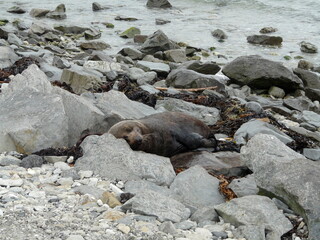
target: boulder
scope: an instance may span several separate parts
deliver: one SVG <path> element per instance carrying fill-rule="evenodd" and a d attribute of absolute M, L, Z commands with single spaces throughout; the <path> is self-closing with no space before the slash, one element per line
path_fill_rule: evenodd
<path fill-rule="evenodd" d="M 301 88 L 303 85 L 302 80 L 300 79 L 291 71 L 281 64 L 281 63 L 268 60 L 261 57 L 257 55 L 252 55 L 250 56 L 245 56 L 239 57 L 234 60 L 225 66 L 222 71 L 225 75 L 231 79 L 231 81 L 240 85 L 247 85 L 253 88 L 262 89 L 268 89 L 272 86 L 276 86 L 281 88 L 287 91 L 292 91 Z"/>
<path fill-rule="evenodd" d="M 195 88 L 210 87 L 217 86 L 217 91 L 221 91 L 224 92 L 225 86 L 216 76 L 203 74 L 195 72 L 196 71 L 180 68 L 182 69 L 178 69 L 171 71 L 166 80 L 166 84 L 171 87 L 180 88 Z"/>
<path fill-rule="evenodd" d="M 128 56 L 133 60 L 142 59 L 144 54 L 141 52 L 139 50 L 128 47 L 126 47 L 122 49 L 119 53 L 123 55 L 124 56 Z"/>
<path fill-rule="evenodd" d="M 122 72 L 122 69 L 120 64 L 112 61 L 86 61 L 83 66 L 84 68 L 91 69 L 98 71 L 104 74 L 106 74 L 109 72 L 114 71 L 118 72 Z"/>
<path fill-rule="evenodd" d="M 85 27 L 69 25 L 56 25 L 55 24 L 54 29 L 60 31 L 64 33 L 71 34 L 81 34 L 85 32 L 85 31 L 89 29 L 90 28 Z"/>
<path fill-rule="evenodd" d="M 40 18 L 40 17 L 44 17 L 46 14 L 50 12 L 51 11 L 47 9 L 33 8 L 35 9 L 31 9 L 30 13 L 29 11 L 30 16 Z"/>
<path fill-rule="evenodd" d="M 185 68 L 203 74 L 214 75 L 219 72 L 221 68 L 214 62 L 210 61 L 204 62 L 199 61 L 201 60 L 192 60 L 194 61 L 189 61 L 184 63 L 179 67 L 181 68 Z"/>
<path fill-rule="evenodd" d="M 314 161 L 319 161 L 320 159 L 320 150 L 319 148 L 313 149 L 308 148 L 304 148 L 303 151 L 303 155 L 307 158 Z"/>
<path fill-rule="evenodd" d="M 269 95 L 270 95 L 276 98 L 283 98 L 285 95 L 285 91 L 282 89 L 278 87 L 274 86 L 272 86 L 268 91 Z"/>
<path fill-rule="evenodd" d="M 151 55 L 159 51 L 164 51 L 174 49 L 178 49 L 180 48 L 177 44 L 170 40 L 168 38 L 161 30 L 158 30 L 148 37 L 143 44 L 140 49 L 140 51 L 146 54 L 151 54 Z"/>
<path fill-rule="evenodd" d="M 309 53 L 317 53 L 318 51 L 317 45 L 316 47 L 314 44 L 308 42 L 302 41 L 300 44 L 300 49 L 302 52 Z"/>
<path fill-rule="evenodd" d="M 178 112 L 182 112 L 188 114 L 197 118 L 202 121 L 208 125 L 214 125 L 220 118 L 219 110 L 213 107 L 207 107 L 184 101 L 184 100 L 166 97 L 165 96 L 162 100 L 158 100 L 156 105 L 155 108 L 158 109 L 164 108 L 168 111 Z"/>
<path fill-rule="evenodd" d="M 10 13 L 22 14 L 26 12 L 27 11 L 18 6 L 12 6 L 14 7 L 11 7 L 6 11 Z"/>
<path fill-rule="evenodd" d="M 139 61 L 136 63 L 136 67 L 140 68 L 147 72 L 149 71 L 153 71 L 159 73 L 159 74 L 163 74 L 167 75 L 169 73 L 170 69 L 169 65 L 164 63 L 156 62 L 143 61 Z"/>
<path fill-rule="evenodd" d="M 108 8 L 102 6 L 100 6 L 102 5 L 96 2 L 93 2 L 92 5 L 92 10 L 94 11 L 98 11 L 103 10 Z"/>
<path fill-rule="evenodd" d="M 0 46 L 0 53 L 1 51 L 0 58 L 0 69 L 6 68 L 11 66 L 14 62 L 16 62 L 19 58 L 15 53 L 13 49 L 9 47 L 5 46 Z"/>
<path fill-rule="evenodd" d="M 173 193 L 168 187 L 164 186 L 160 186 L 155 183 L 149 181 L 143 180 L 138 180 L 134 181 L 128 181 L 125 183 L 125 187 L 124 191 L 128 193 L 131 193 L 135 195 L 141 193 L 146 190 L 156 192 L 160 194 L 168 197 L 172 197 L 174 195 Z"/>
<path fill-rule="evenodd" d="M 89 29 L 84 32 L 84 36 L 86 40 L 90 40 L 99 39 L 101 37 L 101 33 L 98 29 L 92 28 Z"/>
<path fill-rule="evenodd" d="M 225 202 L 224 197 L 220 194 L 219 189 L 219 180 L 213 176 L 209 175 L 205 169 L 199 166 L 195 166 L 178 174 L 170 186 L 170 190 L 174 192 L 176 196 L 176 199 L 183 203 L 193 211 L 200 208 L 208 206 L 212 206 Z"/>
<path fill-rule="evenodd" d="M 129 68 L 127 73 L 131 80 L 136 80 L 139 85 L 148 84 L 149 84 L 157 77 L 157 73 L 155 72 L 146 72 L 139 68 L 132 67 L 134 68 Z"/>
<path fill-rule="evenodd" d="M 54 30 L 49 25 L 43 22 L 38 21 L 34 21 L 36 22 L 33 22 L 29 30 L 30 33 L 33 33 L 37 35 L 42 35 L 49 32 L 51 32 Z"/>
<path fill-rule="evenodd" d="M 62 20 L 67 18 L 65 5 L 63 4 L 59 4 L 54 11 L 51 11 L 45 15 L 48 18 L 50 18 L 58 20 Z"/>
<path fill-rule="evenodd" d="M 259 226 L 263 226 L 265 230 L 266 239 L 280 239 L 281 236 L 291 230 L 293 227 L 290 221 L 279 211 L 277 207 L 272 200 L 264 196 L 256 196 L 252 195 L 233 199 L 227 203 L 225 203 L 215 206 L 215 208 L 218 213 L 224 220 L 226 222 L 230 223 L 235 226 L 238 227 L 242 225 L 248 226 L 252 225 Z"/>
<path fill-rule="evenodd" d="M 65 83 L 69 85 L 76 94 L 80 94 L 87 91 L 94 89 L 98 89 L 100 88 L 102 84 L 102 78 L 101 80 L 102 73 L 100 76 L 97 72 L 76 66 L 75 65 L 71 68 L 63 70 L 60 81 Z"/>
<path fill-rule="evenodd" d="M 141 33 L 140 29 L 139 29 L 135 27 L 132 27 L 128 29 L 121 33 L 120 34 L 119 36 L 123 38 L 134 38 L 135 34 L 136 35 L 142 34 Z"/>
<path fill-rule="evenodd" d="M 290 98 L 284 99 L 283 104 L 286 107 L 290 109 L 297 110 L 301 112 L 305 110 L 309 111 L 310 110 L 317 110 L 317 108 L 315 104 L 308 98 L 304 96 L 299 96 L 301 97 Z"/>
<path fill-rule="evenodd" d="M 236 152 L 219 152 L 213 153 L 205 151 L 201 151 L 197 152 L 192 152 L 182 153 L 174 156 L 170 159 L 172 164 L 175 169 L 187 169 L 194 166 L 198 165 L 204 168 L 208 173 L 216 175 L 233 176 L 243 176 L 248 173 L 248 169 L 244 162 L 240 158 L 240 154 Z"/>
<path fill-rule="evenodd" d="M 111 47 L 110 46 L 110 45 L 102 41 L 86 41 L 88 42 L 84 42 L 80 43 L 79 47 L 85 50 L 91 49 L 92 50 L 104 50 Z"/>
<path fill-rule="evenodd" d="M 187 61 L 186 54 L 185 50 L 183 49 L 171 49 L 173 50 L 168 50 L 164 52 L 166 59 L 169 61 L 177 63 L 181 63 Z"/>
<path fill-rule="evenodd" d="M 266 45 L 275 46 L 279 46 L 281 45 L 283 40 L 282 37 L 278 36 L 259 35 L 251 35 L 253 36 L 248 36 L 247 39 L 248 42 L 253 44 Z"/>
<path fill-rule="evenodd" d="M 295 70 L 294 68 L 294 73 L 302 80 L 305 86 L 305 92 L 307 97 L 314 101 L 317 100 L 319 101 L 320 99 L 320 76 L 318 73 L 305 70 L 300 68 L 296 68 Z"/>
<path fill-rule="evenodd" d="M 309 233 L 309 240 L 314 240 L 318 239 L 320 232 L 320 204 L 319 206 L 320 198 L 319 186 L 320 182 L 320 166 L 315 162 L 305 159 L 302 155 L 295 152 L 286 146 L 274 136 L 259 134 L 252 138 L 245 147 L 241 148 L 241 158 L 248 163 L 248 165 L 254 173 L 255 179 L 258 186 L 263 194 L 275 196 L 283 201 L 294 211 L 303 217 L 307 222 Z"/>
<path fill-rule="evenodd" d="M 168 0 L 148 0 L 146 6 L 150 8 L 171 8 L 172 6 Z"/>
<path fill-rule="evenodd" d="M 213 31 L 212 30 L 211 35 L 216 38 L 220 41 L 222 41 L 228 38 L 224 31 L 220 29 L 217 29 Z"/>
<path fill-rule="evenodd" d="M 138 194 L 126 202 L 121 208 L 126 211 L 126 210 L 130 210 L 136 213 L 149 216 L 156 216 L 160 222 L 169 221 L 176 222 L 180 222 L 187 219 L 190 215 L 190 210 L 181 203 L 173 199 L 166 196 L 150 190 L 147 190 L 139 194 Z"/>
<path fill-rule="evenodd" d="M 79 170 L 89 170 L 94 172 L 94 173 L 111 180 L 120 179 L 124 181 L 146 179 L 159 185 L 168 185 L 173 181 L 175 174 L 169 159 L 160 156 L 132 150 L 124 139 L 117 139 L 112 135 L 107 133 L 101 136 L 89 136 L 82 142 L 81 147 L 83 150 L 83 156 L 77 160 L 75 167 Z"/>
<path fill-rule="evenodd" d="M 247 177 L 235 179 L 227 186 L 238 196 L 236 197 L 241 197 L 251 195 L 257 195 L 259 191 L 259 190 L 255 181 L 253 174 L 249 175 L 245 176 Z"/>
<path fill-rule="evenodd" d="M 251 120 L 241 125 L 241 127 L 236 131 L 234 135 L 234 139 L 237 144 L 246 144 L 248 140 L 249 140 L 254 136 L 257 134 L 261 133 L 268 134 L 272 135 L 276 137 L 285 144 L 289 143 L 293 141 L 295 141 L 290 137 L 282 132 L 274 126 L 266 122 L 259 120 Z"/>

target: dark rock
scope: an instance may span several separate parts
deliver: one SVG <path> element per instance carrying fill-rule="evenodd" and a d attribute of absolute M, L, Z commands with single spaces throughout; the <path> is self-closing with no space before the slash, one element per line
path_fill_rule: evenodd
<path fill-rule="evenodd" d="M 190 152 L 179 154 L 174 156 L 170 159 L 172 164 L 175 169 L 180 169 L 178 168 L 186 169 L 198 165 L 202 167 L 207 170 L 207 172 L 217 175 L 221 175 L 222 174 L 226 176 L 244 176 L 248 172 L 248 168 L 246 166 L 243 161 L 240 160 L 240 154 L 236 152 L 222 152 L 212 153 L 205 151 L 199 152 Z"/>
<path fill-rule="evenodd" d="M 29 14 L 31 15 L 29 16 L 35 17 L 39 17 L 37 18 L 43 17 L 51 11 L 47 9 L 43 9 L 35 8 L 31 10 Z"/>
<path fill-rule="evenodd" d="M 101 32 L 99 30 L 92 28 L 90 29 L 89 29 L 84 32 L 84 36 L 86 40 L 90 40 L 99 39 L 101 36 Z"/>
<path fill-rule="evenodd" d="M 64 4 L 61 4 L 57 6 L 55 10 L 50 12 L 46 14 L 46 17 L 59 20 L 66 19 L 67 17 L 66 13 L 65 15 L 66 9 Z"/>
<path fill-rule="evenodd" d="M 155 21 L 156 25 L 164 25 L 171 22 L 172 21 L 168 20 L 156 18 Z"/>
<path fill-rule="evenodd" d="M 281 37 L 277 36 L 259 35 L 251 35 L 253 36 L 248 36 L 247 39 L 248 42 L 254 44 L 266 45 L 277 46 L 281 45 L 281 44 L 283 40 Z"/>
<path fill-rule="evenodd" d="M 306 70 L 310 70 L 314 68 L 314 65 L 310 62 L 306 60 L 303 59 L 299 61 L 298 64 L 298 68 Z"/>
<path fill-rule="evenodd" d="M 100 41 L 87 41 L 89 42 L 84 42 L 80 43 L 80 48 L 84 49 L 85 50 L 91 49 L 94 50 L 102 50 L 106 49 L 110 47 L 110 45 L 104 42 Z"/>
<path fill-rule="evenodd" d="M 8 38 L 9 31 L 4 28 L 1 28 L 0 26 L 0 38 L 3 39 L 7 40 Z"/>
<path fill-rule="evenodd" d="M 132 17 L 121 16 L 117 16 L 116 15 L 115 20 L 122 21 L 129 21 L 129 22 L 133 21 L 137 21 L 139 19 Z"/>
<path fill-rule="evenodd" d="M 95 11 L 99 11 L 104 9 L 104 7 L 102 7 L 99 3 L 95 2 L 93 2 L 92 5 L 92 10 Z"/>
<path fill-rule="evenodd" d="M 21 167 L 28 168 L 41 167 L 44 162 L 44 161 L 43 157 L 36 155 L 30 155 L 22 159 L 21 163 L 20 164 Z"/>
<path fill-rule="evenodd" d="M 253 175 L 247 175 L 247 176 L 243 178 L 234 179 L 228 186 L 236 195 L 237 197 L 241 197 L 251 195 L 257 195 L 259 191 Z"/>
<path fill-rule="evenodd" d="M 10 13 L 22 14 L 26 12 L 25 10 L 18 6 L 14 6 L 10 8 L 6 11 Z"/>
<path fill-rule="evenodd" d="M 313 102 L 308 98 L 303 96 L 300 97 L 292 98 L 290 98 L 284 99 L 283 104 L 284 106 L 289 108 L 290 109 L 297 110 L 301 112 L 305 110 L 317 110 L 317 108 Z"/>
<path fill-rule="evenodd" d="M 222 41 L 228 38 L 224 31 L 220 29 L 217 29 L 211 32 L 212 36 L 216 38 L 220 41 Z"/>
<path fill-rule="evenodd" d="M 85 32 L 87 30 L 89 30 L 89 28 L 81 27 L 77 26 L 73 26 L 69 25 L 70 26 L 62 25 L 56 25 L 55 24 L 54 29 L 60 31 L 64 33 L 73 34 L 81 34 Z"/>
<path fill-rule="evenodd" d="M 277 86 L 287 91 L 291 91 L 302 87 L 304 82 L 300 79 L 291 71 L 281 64 L 281 63 L 268 60 L 261 57 L 257 55 L 252 55 L 250 56 L 245 56 L 239 57 L 234 60 L 225 66 L 222 71 L 225 75 L 231 79 L 231 81 L 240 85 L 247 85 L 250 87 L 258 89 L 268 89 L 272 86 Z"/>
<path fill-rule="evenodd" d="M 295 68 L 293 71 L 303 82 L 305 86 L 305 87 L 317 89 L 320 89 L 320 74 L 315 73 L 310 71 L 299 68 Z"/>
<path fill-rule="evenodd" d="M 134 36 L 134 42 L 137 43 L 144 43 L 148 37 L 147 35 L 138 35 L 140 34 Z"/>
<path fill-rule="evenodd" d="M 181 65 L 181 68 L 184 68 L 195 71 L 199 73 L 204 74 L 214 75 L 219 72 L 221 68 L 217 65 L 217 63 L 210 61 L 204 62 L 198 61 L 200 60 L 196 60 L 194 61 L 189 61 Z"/>
<path fill-rule="evenodd" d="M 156 31 L 156 32 L 149 36 L 148 37 L 141 47 L 140 50 L 141 51 L 144 53 L 149 54 L 153 54 L 159 51 L 164 51 L 172 49 L 176 49 L 180 48 L 177 44 L 170 40 L 168 38 L 161 30 Z"/>
<path fill-rule="evenodd" d="M 259 31 L 261 34 L 265 34 L 272 33 L 278 31 L 278 29 L 277 28 L 269 27 L 265 27 L 263 28 Z"/>
<path fill-rule="evenodd" d="M 172 6 L 168 0 L 148 0 L 146 6 L 150 8 L 171 8 Z"/>
<path fill-rule="evenodd" d="M 313 44 L 308 42 L 302 41 L 300 44 L 300 49 L 302 52 L 309 53 L 316 53 L 318 52 L 318 48 Z"/>

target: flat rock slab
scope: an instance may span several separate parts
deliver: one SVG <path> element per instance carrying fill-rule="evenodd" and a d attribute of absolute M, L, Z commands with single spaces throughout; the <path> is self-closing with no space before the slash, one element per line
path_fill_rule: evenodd
<path fill-rule="evenodd" d="M 272 86 L 276 86 L 282 88 L 287 91 L 291 91 L 300 88 L 303 84 L 301 79 L 300 79 L 291 71 L 279 62 L 276 62 L 265 59 L 257 55 L 251 55 L 249 56 L 242 56 L 237 58 L 225 66 L 222 71 L 226 76 L 230 78 L 232 82 L 242 85 L 247 85 L 253 88 L 264 89 L 268 89 Z"/>
<path fill-rule="evenodd" d="M 163 100 L 158 100 L 156 105 L 155 108 L 158 109 L 163 108 L 167 110 L 167 111 L 178 112 L 182 112 L 190 115 L 202 121 L 208 125 L 214 125 L 219 119 L 220 121 L 220 112 L 217 108 L 211 107 L 207 107 L 187 102 L 183 100 L 165 97 Z"/>
<path fill-rule="evenodd" d="M 276 136 L 279 139 L 286 144 L 291 142 L 294 140 L 269 123 L 258 120 L 253 120 L 243 124 L 236 132 L 234 135 L 234 139 L 237 144 L 246 144 L 247 141 L 257 134 L 260 133 L 268 134 Z"/>
<path fill-rule="evenodd" d="M 223 196 L 219 193 L 219 180 L 213 176 L 209 175 L 205 169 L 199 166 L 194 166 L 185 171 L 184 171 L 177 175 L 170 187 L 170 189 L 177 195 L 176 199 L 183 203 L 187 206 L 194 210 L 201 208 L 205 206 L 213 206 L 221 203 L 225 201 Z"/>
<path fill-rule="evenodd" d="M 245 147 L 241 148 L 241 158 L 247 162 L 254 174 L 256 182 L 259 188 L 262 189 L 264 194 L 276 196 L 281 199 L 293 210 L 304 217 L 307 222 L 309 233 L 309 239 L 314 240 L 318 239 L 320 234 L 320 194 L 319 190 L 320 180 L 320 166 L 315 162 L 305 159 L 302 155 L 295 152 L 284 144 L 274 136 L 259 134 L 252 138 Z"/>
<path fill-rule="evenodd" d="M 101 136 L 90 136 L 85 139 L 81 145 L 84 153 L 82 157 L 77 160 L 75 167 L 79 170 L 90 170 L 99 175 L 107 178 L 111 180 L 120 179 L 125 181 L 130 180 L 135 180 L 146 179 L 160 185 L 168 185 L 173 181 L 175 174 L 169 159 L 161 156 L 131 150 L 131 149 L 124 139 L 117 139 L 112 135 L 107 133 Z"/>
<path fill-rule="evenodd" d="M 225 203 L 215 206 L 215 208 L 219 215 L 227 222 L 231 223 L 237 227 L 243 225 L 251 225 L 264 226 L 267 237 L 268 239 L 268 235 L 279 237 L 277 238 L 269 238 L 272 239 L 279 239 L 285 233 L 292 229 L 293 227 L 289 220 L 280 212 L 272 200 L 266 197 L 262 196 L 256 196 L 255 195 L 232 199 L 229 203 Z"/>
<path fill-rule="evenodd" d="M 213 153 L 205 151 L 200 151 L 198 152 L 189 152 L 176 155 L 171 158 L 171 162 L 174 168 L 189 168 L 198 165 L 206 169 L 207 172 L 219 175 L 222 174 L 226 176 L 242 176 L 249 171 L 245 164 L 240 158 L 240 154 L 236 152 L 221 152 Z"/>
<path fill-rule="evenodd" d="M 145 191 L 140 193 L 135 196 L 126 202 L 121 208 L 124 210 L 130 210 L 136 213 L 147 215 L 156 216 L 158 220 L 162 222 L 166 221 L 179 222 L 187 219 L 190 215 L 190 210 L 181 203 L 173 199 L 150 190 Z"/>

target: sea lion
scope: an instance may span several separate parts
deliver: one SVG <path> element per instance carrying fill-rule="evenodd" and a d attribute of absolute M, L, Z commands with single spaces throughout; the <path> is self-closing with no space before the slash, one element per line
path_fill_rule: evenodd
<path fill-rule="evenodd" d="M 117 138 L 121 138 L 125 139 L 133 150 L 139 150 L 167 157 L 170 157 L 176 154 L 183 152 L 194 150 L 198 148 L 216 148 L 216 139 L 210 135 L 210 130 L 208 126 L 198 119 L 186 114 L 177 112 L 165 112 L 151 115 L 138 120 L 128 120 L 122 121 L 112 126 L 108 132 L 115 136 Z"/>

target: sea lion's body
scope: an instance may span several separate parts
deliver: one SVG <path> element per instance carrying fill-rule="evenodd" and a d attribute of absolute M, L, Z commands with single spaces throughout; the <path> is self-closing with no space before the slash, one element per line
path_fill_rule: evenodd
<path fill-rule="evenodd" d="M 206 124 L 195 118 L 186 114 L 175 112 L 165 112 L 163 113 L 154 114 L 138 120 L 128 120 L 119 122 L 110 128 L 109 132 L 118 138 L 124 138 L 133 150 L 141 150 L 146 152 L 168 157 L 172 156 L 178 153 L 189 151 L 199 148 L 206 147 L 216 147 L 216 142 L 214 138 L 210 138 L 210 130 Z"/>

